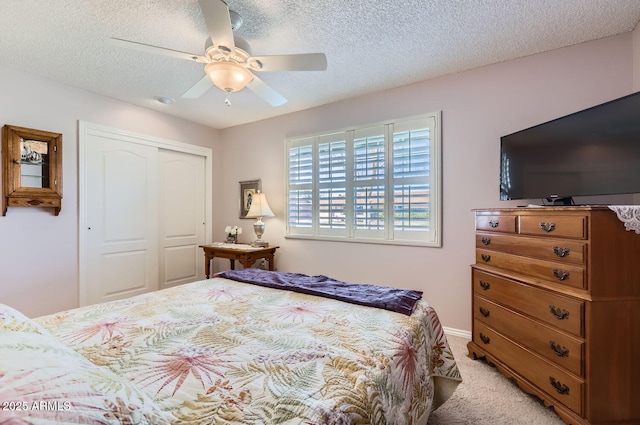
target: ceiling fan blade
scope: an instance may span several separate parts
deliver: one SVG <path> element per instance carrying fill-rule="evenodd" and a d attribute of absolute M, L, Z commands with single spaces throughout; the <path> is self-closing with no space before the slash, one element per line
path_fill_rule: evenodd
<path fill-rule="evenodd" d="M 214 46 L 223 46 L 229 49 L 233 53 L 235 46 L 229 10 L 227 4 L 221 0 L 199 0 L 199 4 L 203 13 L 211 39 Z"/>
<path fill-rule="evenodd" d="M 119 46 L 144 52 L 169 56 L 201 63 L 205 63 L 209 60 L 203 56 L 195 54 L 174 50 L 132 41 L 115 38 L 111 38 L 112 43 Z"/>
<path fill-rule="evenodd" d="M 259 68 L 253 68 L 259 71 L 321 71 L 327 69 L 327 62 L 325 54 L 321 53 L 310 53 L 308 54 L 276 55 L 266 56 L 253 56 L 250 60 L 252 64 L 254 61 L 258 61 L 263 65 Z"/>
<path fill-rule="evenodd" d="M 184 98 L 191 98 L 191 99 L 200 97 L 202 95 L 214 85 L 208 76 L 209 75 L 205 75 L 205 76 L 189 89 L 181 96 Z"/>
<path fill-rule="evenodd" d="M 268 103 L 273 106 L 279 106 L 287 102 L 287 99 L 285 98 L 276 91 L 270 87 L 260 79 L 256 75 L 252 80 L 247 86 L 247 87 Z"/>

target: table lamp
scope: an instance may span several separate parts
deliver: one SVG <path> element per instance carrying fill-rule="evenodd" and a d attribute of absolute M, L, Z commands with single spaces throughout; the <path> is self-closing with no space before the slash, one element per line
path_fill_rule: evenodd
<path fill-rule="evenodd" d="M 250 208 L 246 216 L 248 218 L 259 218 L 253 225 L 257 238 L 251 245 L 255 247 L 267 247 L 270 245 L 261 239 L 265 229 L 265 225 L 261 218 L 266 217 L 273 217 L 275 215 L 270 208 L 264 193 L 258 191 L 253 195 Z"/>

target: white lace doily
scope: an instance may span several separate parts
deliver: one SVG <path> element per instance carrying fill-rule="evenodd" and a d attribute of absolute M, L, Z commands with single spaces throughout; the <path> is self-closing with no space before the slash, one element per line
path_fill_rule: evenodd
<path fill-rule="evenodd" d="M 635 233 L 640 234 L 640 206 L 633 205 L 629 206 L 621 206 L 609 206 L 609 208 L 616 213 L 618 218 L 624 223 L 625 228 L 629 231 L 635 231 Z"/>

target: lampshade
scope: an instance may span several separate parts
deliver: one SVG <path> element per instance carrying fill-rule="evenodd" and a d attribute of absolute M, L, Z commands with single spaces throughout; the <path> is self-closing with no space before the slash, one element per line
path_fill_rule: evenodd
<path fill-rule="evenodd" d="M 226 62 L 211 62 L 205 66 L 205 72 L 214 84 L 214 85 L 224 91 L 231 92 L 236 92 L 243 89 L 253 78 L 252 72 L 237 63 L 224 61 Z"/>
<path fill-rule="evenodd" d="M 258 192 L 253 195 L 250 208 L 246 216 L 248 218 L 252 218 L 271 217 L 275 216 L 270 207 L 267 201 L 265 194 L 258 191 Z"/>

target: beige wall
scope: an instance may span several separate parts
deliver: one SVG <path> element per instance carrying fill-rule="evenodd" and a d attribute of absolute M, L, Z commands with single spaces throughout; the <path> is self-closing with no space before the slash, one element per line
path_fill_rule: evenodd
<path fill-rule="evenodd" d="M 252 220 L 238 220 L 238 181 L 261 178 L 264 190 L 277 217 L 267 219 L 266 241 L 282 246 L 276 260 L 279 270 L 329 275 L 341 279 L 425 290 L 425 298 L 435 307 L 446 327 L 470 331 L 470 264 L 474 261 L 473 208 L 516 205 L 498 201 L 499 136 L 630 93 L 637 84 L 633 71 L 638 53 L 638 34 L 625 34 L 345 101 L 251 124 L 219 131 L 0 67 L 0 122 L 59 132 L 64 134 L 64 196 L 62 213 L 57 217 L 42 209 L 10 209 L 7 217 L 0 217 L 0 300 L 33 316 L 78 306 L 77 222 L 77 120 L 83 120 L 134 132 L 212 147 L 214 156 L 214 239 L 222 239 L 224 226 L 238 224 L 245 229 L 241 240 L 252 241 Z M 442 249 L 292 240 L 284 240 L 284 138 L 439 110 L 443 112 L 443 149 L 444 221 Z M 228 263 L 216 260 L 216 268 L 228 267 Z"/>
<path fill-rule="evenodd" d="M 78 119 L 129 131 L 213 148 L 214 163 L 214 185 L 219 176 L 215 173 L 217 169 L 219 132 L 213 129 L 108 98 L 54 83 L 5 68 L 0 69 L 0 125 L 9 124 L 63 133 L 63 192 L 62 211 L 56 218 L 50 210 L 38 208 L 9 208 L 7 216 L 0 218 L 0 302 L 10 305 L 31 316 L 40 315 L 78 306 L 78 191 Z"/>
<path fill-rule="evenodd" d="M 312 274 L 327 274 L 339 279 L 424 290 L 426 298 L 436 309 L 446 327 L 469 331 L 471 327 L 470 306 L 470 264 L 474 262 L 474 208 L 518 205 L 524 202 L 502 202 L 498 200 L 499 146 L 500 136 L 628 94 L 632 91 L 632 36 L 627 34 L 554 51 L 304 111 L 222 131 L 225 161 L 223 165 L 225 177 L 230 183 L 221 190 L 223 199 L 234 201 L 219 205 L 215 212 L 222 226 L 214 227 L 214 235 L 221 239 L 224 225 L 241 225 L 244 229 L 242 240 L 249 241 L 253 238 L 252 220 L 238 220 L 237 215 L 237 181 L 261 178 L 264 191 L 277 217 L 265 219 L 267 226 L 264 239 L 281 247 L 277 256 L 277 269 Z M 284 239 L 284 207 L 285 203 L 284 138 L 370 123 L 389 118 L 408 116 L 442 109 L 443 125 L 443 248 L 433 248 L 293 240 Z M 216 267 L 229 267 L 220 260 Z"/>

